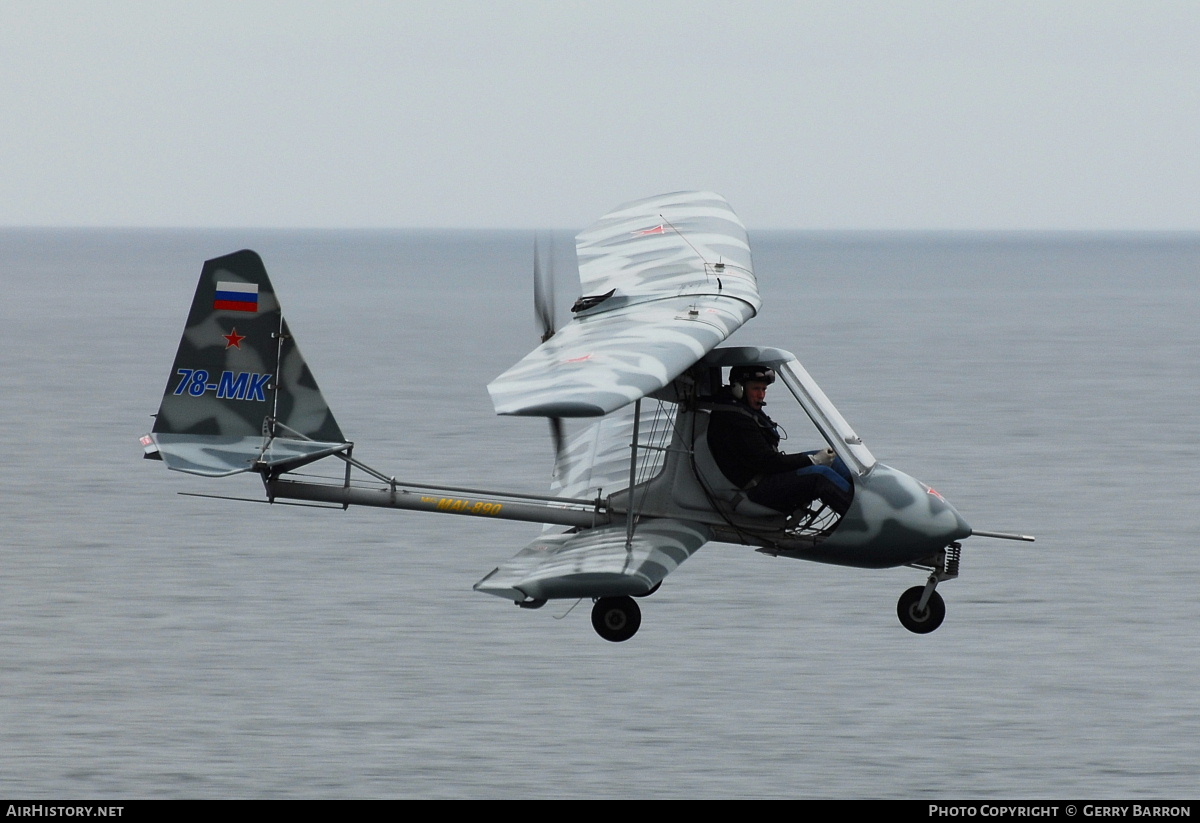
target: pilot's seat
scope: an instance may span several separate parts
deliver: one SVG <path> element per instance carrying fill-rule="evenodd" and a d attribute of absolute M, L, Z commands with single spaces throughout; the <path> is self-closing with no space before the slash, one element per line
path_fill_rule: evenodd
<path fill-rule="evenodd" d="M 692 413 L 694 428 L 692 434 L 696 480 L 696 489 L 680 488 L 680 484 L 676 484 L 676 502 L 686 507 L 701 509 L 711 507 L 710 495 L 726 511 L 749 517 L 774 519 L 782 523 L 787 517 L 776 510 L 748 499 L 743 491 L 731 482 L 719 469 L 707 442 L 707 431 L 710 419 L 710 411 L 701 409 Z"/>

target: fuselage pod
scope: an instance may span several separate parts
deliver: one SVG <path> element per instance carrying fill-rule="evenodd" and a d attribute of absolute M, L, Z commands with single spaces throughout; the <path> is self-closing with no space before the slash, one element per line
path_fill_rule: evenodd
<path fill-rule="evenodd" d="M 854 501 L 831 536 L 803 554 L 805 559 L 869 568 L 885 568 L 914 562 L 933 555 L 951 543 L 970 536 L 971 528 L 955 508 L 935 489 L 887 465 L 877 463 L 867 474 L 855 478 Z"/>

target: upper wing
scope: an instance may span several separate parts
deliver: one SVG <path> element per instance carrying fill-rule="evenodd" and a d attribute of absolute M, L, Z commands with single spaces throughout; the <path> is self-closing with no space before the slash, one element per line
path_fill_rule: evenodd
<path fill-rule="evenodd" d="M 629 203 L 613 211 L 576 237 L 583 296 L 575 306 L 576 317 L 556 334 L 491 383 L 488 387 L 498 414 L 564 417 L 601 416 L 665 386 L 750 319 L 761 305 L 745 229 L 723 197 L 707 192 L 682 192 Z"/>
<path fill-rule="evenodd" d="M 621 594 L 640 595 L 648 592 L 714 535 L 704 524 L 672 519 L 654 519 L 638 524 L 630 549 L 626 549 L 626 525 L 618 524 L 577 532 L 541 536 L 474 586 L 476 590 L 514 600 L 612 596 Z"/>

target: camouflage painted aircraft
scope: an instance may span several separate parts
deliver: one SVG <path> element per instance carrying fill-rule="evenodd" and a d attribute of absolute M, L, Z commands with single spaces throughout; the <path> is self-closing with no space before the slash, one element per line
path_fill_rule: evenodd
<path fill-rule="evenodd" d="M 548 417 L 556 436 L 557 458 L 550 496 L 400 482 L 356 459 L 288 328 L 262 261 L 252 250 L 206 261 L 152 433 L 142 439 L 145 456 L 163 460 L 170 469 L 206 476 L 259 473 L 269 500 L 386 507 L 547 524 L 542 535 L 475 584 L 475 589 L 535 609 L 552 599 L 591 599 L 593 628 L 608 641 L 632 638 L 642 621 L 636 598 L 654 593 L 668 574 L 710 540 L 751 546 L 768 555 L 865 568 L 908 566 L 929 572 L 925 583 L 908 589 L 898 601 L 898 619 L 910 631 L 927 634 L 941 625 L 946 609 L 936 586 L 958 575 L 962 540 L 972 535 L 1032 541 L 1029 536 L 973 530 L 940 493 L 901 472 L 880 463 L 792 354 L 778 348 L 719 345 L 761 308 L 746 231 L 724 199 L 714 193 L 684 192 L 644 199 L 618 207 L 576 238 L 582 292 L 569 323 L 556 332 L 534 252 L 544 342 L 488 386 L 497 414 Z M 816 502 L 788 515 L 754 502 L 720 472 L 705 436 L 727 369 L 746 364 L 772 368 L 850 475 L 853 498 L 842 516 Z M 291 472 L 323 458 L 345 464 L 336 482 L 300 478 Z M 595 418 L 594 423 L 564 443 L 562 418 Z"/>

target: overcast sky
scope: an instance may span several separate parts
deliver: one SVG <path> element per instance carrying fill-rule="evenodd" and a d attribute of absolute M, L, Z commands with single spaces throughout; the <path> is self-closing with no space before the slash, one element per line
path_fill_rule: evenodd
<path fill-rule="evenodd" d="M 2 2 L 0 6 L 0 147 L 0 225 L 580 228 L 622 201 L 678 189 L 713 189 L 725 195 L 751 229 L 1200 229 L 1200 2 L 729 2 L 656 0 L 592 2 L 129 2 Z"/>

